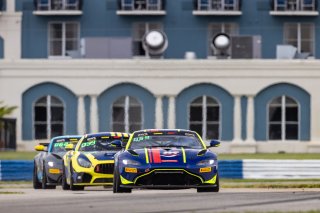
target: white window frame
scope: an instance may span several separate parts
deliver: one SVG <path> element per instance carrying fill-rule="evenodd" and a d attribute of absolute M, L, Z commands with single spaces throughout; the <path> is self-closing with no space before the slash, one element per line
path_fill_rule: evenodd
<path fill-rule="evenodd" d="M 270 122 L 270 115 L 269 117 L 270 111 L 270 106 L 272 106 L 271 103 L 274 99 L 279 98 L 279 96 L 274 98 L 270 100 L 267 106 L 267 139 L 270 141 L 295 141 L 300 140 L 300 121 L 301 123 L 300 103 L 294 98 L 290 96 L 284 95 L 282 95 L 281 98 L 281 115 L 282 113 L 281 120 L 281 138 L 280 140 L 274 139 L 270 139 L 270 124 L 271 126 L 272 122 Z M 287 122 L 286 119 L 286 107 L 287 107 L 285 98 L 287 97 L 295 101 L 298 109 L 298 121 L 296 122 L 291 122 L 293 121 Z M 297 135 L 297 139 L 287 140 L 286 137 L 286 124 L 291 124 L 289 123 L 296 124 L 297 124 L 298 133 Z"/>
<path fill-rule="evenodd" d="M 67 53 L 66 48 L 66 25 L 69 24 L 76 24 L 77 26 L 77 33 L 78 47 L 77 51 L 80 51 L 80 24 L 79 22 L 71 21 L 69 22 L 49 22 L 48 25 L 48 58 L 51 59 L 72 58 L 70 57 L 72 56 L 67 56 L 66 53 Z M 62 45 L 62 53 L 60 56 L 56 55 L 50 55 L 51 46 L 51 42 L 52 38 L 50 37 L 51 35 L 51 25 L 53 24 L 61 24 L 62 26 L 62 39 L 61 37 Z"/>
<path fill-rule="evenodd" d="M 46 97 L 46 105 L 45 105 L 47 113 L 47 117 L 46 124 L 47 128 L 46 129 L 47 133 L 47 137 L 46 140 L 51 139 L 51 134 L 52 136 L 51 129 L 51 124 L 52 126 L 51 119 L 51 97 L 54 97 L 61 101 L 63 109 L 63 123 L 62 121 L 63 129 L 62 135 L 64 135 L 66 131 L 66 109 L 65 104 L 63 100 L 56 96 L 48 95 L 45 96 L 43 96 L 35 100 L 32 105 L 32 109 L 33 119 L 32 121 L 33 135 L 34 140 L 36 135 L 36 131 L 35 126 L 37 123 L 35 120 L 35 108 L 37 105 L 37 101 L 44 97 Z M 45 140 L 43 139 L 38 139 L 41 140 Z"/>
<path fill-rule="evenodd" d="M 112 103 L 111 110 L 111 127 L 112 131 L 119 131 L 112 128 L 114 123 L 113 118 L 113 109 L 115 101 L 119 100 L 121 97 L 125 97 L 124 110 L 124 122 L 125 132 L 129 132 L 130 130 L 130 123 L 129 119 L 130 115 L 129 116 L 130 101 L 130 97 L 135 99 L 139 104 L 141 109 L 141 129 L 145 128 L 144 127 L 144 118 L 143 114 L 144 110 L 143 105 L 140 101 L 140 100 L 135 97 L 126 95 L 127 96 L 122 96 L 118 98 Z"/>
<path fill-rule="evenodd" d="M 315 25 L 312 23 L 303 23 L 299 22 L 297 23 L 284 23 L 283 42 L 285 44 L 289 44 L 288 40 L 289 41 L 290 41 L 287 34 L 288 28 L 286 27 L 296 24 L 297 33 L 297 37 L 296 46 L 298 52 L 301 53 L 302 40 L 301 35 L 302 34 L 301 25 L 303 25 L 305 24 L 310 26 L 311 30 L 311 36 L 312 36 L 309 42 L 312 43 L 312 46 L 309 46 L 312 48 L 312 52 L 310 52 L 310 55 L 313 56 L 315 55 L 315 49 L 316 43 L 315 45 L 316 40 L 315 35 Z"/>
<path fill-rule="evenodd" d="M 218 126 L 219 137 L 214 139 L 219 140 L 221 139 L 221 128 L 222 114 L 221 103 L 215 98 L 210 96 L 202 95 L 204 96 L 199 96 L 194 99 L 189 103 L 188 108 L 188 126 L 190 129 L 190 124 L 191 124 L 190 120 L 191 114 L 190 110 L 192 106 L 192 102 L 196 100 L 197 98 L 202 97 L 202 105 L 201 103 L 202 111 L 202 119 L 201 123 L 202 127 L 202 137 L 204 140 L 213 139 L 211 138 L 207 138 L 207 123 L 208 125 L 207 116 L 207 97 L 209 97 L 213 99 L 217 102 L 217 106 L 219 107 L 219 121 L 217 122 Z"/>

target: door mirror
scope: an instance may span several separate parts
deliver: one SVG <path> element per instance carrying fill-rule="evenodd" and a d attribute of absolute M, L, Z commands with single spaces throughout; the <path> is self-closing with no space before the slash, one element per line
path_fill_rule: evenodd
<path fill-rule="evenodd" d="M 65 150 L 70 151 L 74 149 L 74 145 L 71 143 L 67 145 L 66 144 Z"/>
<path fill-rule="evenodd" d="M 45 151 L 45 146 L 43 145 L 39 145 L 41 144 L 37 145 L 33 148 L 37 151 Z"/>
<path fill-rule="evenodd" d="M 210 142 L 210 146 L 208 147 L 216 147 L 220 146 L 220 142 L 216 140 L 211 140 Z"/>

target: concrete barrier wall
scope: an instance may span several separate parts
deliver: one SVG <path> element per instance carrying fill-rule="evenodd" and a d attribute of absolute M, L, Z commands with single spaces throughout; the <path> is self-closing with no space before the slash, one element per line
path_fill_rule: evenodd
<path fill-rule="evenodd" d="M 10 181 L 27 180 L 32 180 L 33 168 L 33 161 L 9 160 L 1 160 L 0 163 L 0 180 Z"/>
<path fill-rule="evenodd" d="M 320 178 L 320 160 L 243 160 L 243 164 L 242 169 L 244 179 L 303 179 Z"/>
<path fill-rule="evenodd" d="M 320 178 L 320 160 L 220 160 L 218 165 L 219 173 L 221 178 L 248 179 L 303 179 Z M 33 161 L 2 160 L 0 163 L 0 180 L 6 181 L 25 180 L 32 180 L 33 165 Z"/>

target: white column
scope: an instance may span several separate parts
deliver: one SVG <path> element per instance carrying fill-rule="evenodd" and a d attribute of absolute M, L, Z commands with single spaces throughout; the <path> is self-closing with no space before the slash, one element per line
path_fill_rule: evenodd
<path fill-rule="evenodd" d="M 234 137 L 233 142 L 240 142 L 242 141 L 241 134 L 241 97 L 240 95 L 236 95 L 235 97 L 234 114 Z"/>
<path fill-rule="evenodd" d="M 90 115 L 90 122 L 91 132 L 96 132 L 100 131 L 98 129 L 98 114 L 97 99 L 97 95 L 91 95 L 90 98 L 91 98 Z"/>
<path fill-rule="evenodd" d="M 162 98 L 164 96 L 158 95 L 160 96 L 156 96 L 156 105 L 155 114 L 156 112 L 155 119 L 155 128 L 158 129 L 162 129 L 163 127 L 163 115 Z"/>
<path fill-rule="evenodd" d="M 15 0 L 6 0 L 6 11 L 11 13 L 15 12 Z"/>
<path fill-rule="evenodd" d="M 176 128 L 175 125 L 175 115 L 176 117 L 175 108 L 175 96 L 169 96 L 169 100 L 168 113 L 168 128 L 172 129 Z"/>
<path fill-rule="evenodd" d="M 247 110 L 247 137 L 246 142 L 254 142 L 254 96 L 250 95 L 246 97 L 248 98 Z"/>
<path fill-rule="evenodd" d="M 84 99 L 84 95 L 79 95 L 78 98 L 78 123 L 77 121 L 78 127 L 78 134 L 84 134 L 86 132 L 85 129 L 85 110 Z"/>
<path fill-rule="evenodd" d="M 7 11 L 2 13 L 2 14 L 0 18 L 0 36 L 3 38 L 4 42 L 4 58 L 7 59 L 20 59 L 21 57 L 21 30 L 22 12 L 15 12 L 15 0 L 7 0 Z"/>

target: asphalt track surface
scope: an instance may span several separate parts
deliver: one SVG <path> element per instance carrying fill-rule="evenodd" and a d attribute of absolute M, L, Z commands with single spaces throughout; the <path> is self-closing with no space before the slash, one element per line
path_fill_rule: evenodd
<path fill-rule="evenodd" d="M 175 213 L 186 212 L 200 213 L 205 212 L 267 212 L 276 211 L 280 212 L 318 210 L 320 210 L 320 189 L 287 189 L 283 190 L 275 189 L 223 189 L 218 193 L 197 193 L 195 189 L 179 190 L 135 190 L 130 194 L 113 194 L 111 189 L 105 189 L 101 187 L 89 187 L 82 191 L 63 191 L 60 186 L 55 190 L 36 190 L 29 188 L 6 188 L 0 189 L 0 213 L 47 213 L 51 212 L 58 213 L 67 212 L 71 213 L 118 212 L 149 212 L 156 213 L 171 212 Z M 3 194 L 6 192 L 18 192 L 22 194 Z"/>

